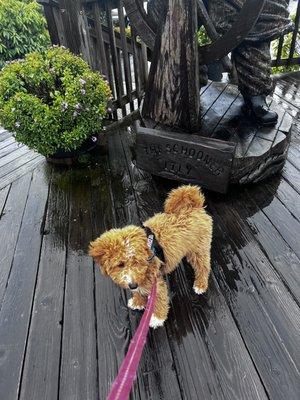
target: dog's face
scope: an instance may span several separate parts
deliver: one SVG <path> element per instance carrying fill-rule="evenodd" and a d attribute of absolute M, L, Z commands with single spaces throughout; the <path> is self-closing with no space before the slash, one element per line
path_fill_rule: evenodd
<path fill-rule="evenodd" d="M 120 286 L 134 291 L 144 284 L 148 277 L 149 270 L 151 269 L 148 259 L 151 253 L 147 245 L 147 240 L 143 229 L 133 226 L 129 226 L 122 229 L 113 229 L 105 233 L 90 244 L 89 254 L 94 257 L 103 274 L 110 276 L 113 281 Z"/>

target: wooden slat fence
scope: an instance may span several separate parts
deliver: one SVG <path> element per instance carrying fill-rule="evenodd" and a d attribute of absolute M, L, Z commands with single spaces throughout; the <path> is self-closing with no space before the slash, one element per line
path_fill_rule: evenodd
<path fill-rule="evenodd" d="M 99 70 L 109 82 L 114 98 L 112 107 L 114 119 L 122 118 L 138 108 L 144 92 L 148 73 L 147 49 L 132 27 L 126 26 L 126 17 L 124 13 L 123 0 L 105 1 L 86 1 L 82 2 L 74 0 L 38 0 L 44 8 L 52 43 L 68 47 L 74 54 L 81 54 L 94 70 Z"/>
<path fill-rule="evenodd" d="M 109 82 L 114 98 L 112 107 L 114 119 L 122 118 L 138 108 L 142 99 L 147 81 L 148 73 L 148 63 L 150 51 L 137 35 L 134 29 L 126 24 L 126 17 L 124 13 L 123 0 L 37 0 L 43 5 L 52 43 L 66 46 L 76 54 L 81 54 L 94 70 L 98 70 L 106 77 Z M 293 31 L 287 58 L 283 55 L 284 36 L 280 37 L 277 52 L 272 61 L 272 66 L 286 66 L 300 64 L 299 22 L 300 18 L 300 0 L 297 6 L 294 31 Z"/>
<path fill-rule="evenodd" d="M 295 25 L 294 29 L 292 33 L 292 38 L 289 44 L 288 53 L 288 57 L 283 56 L 283 48 L 285 40 L 286 35 L 282 35 L 279 39 L 277 53 L 272 61 L 272 66 L 287 66 L 300 64 L 300 25 L 299 27 L 300 21 L 300 0 L 298 0 L 295 19 Z"/>

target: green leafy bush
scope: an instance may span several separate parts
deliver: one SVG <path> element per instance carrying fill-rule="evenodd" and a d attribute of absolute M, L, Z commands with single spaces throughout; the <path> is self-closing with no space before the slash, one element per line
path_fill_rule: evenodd
<path fill-rule="evenodd" d="M 6 61 L 13 60 L 19 58 L 23 58 L 25 54 L 34 51 L 39 51 L 50 45 L 50 40 L 46 25 L 46 21 L 41 11 L 41 6 L 34 1 L 4 0 L 0 0 L 0 70 Z"/>
<path fill-rule="evenodd" d="M 99 73 L 91 71 L 87 63 L 79 57 L 74 55 L 62 47 L 52 47 L 40 53 L 36 52 L 27 55 L 24 60 L 14 61 L 6 65 L 0 73 L 0 123 L 7 129 L 15 132 L 16 139 L 31 148 L 46 156 L 53 155 L 56 151 L 61 149 L 67 151 L 77 149 L 89 137 L 101 129 L 103 118 L 106 114 L 108 100 L 112 96 L 108 85 Z"/>

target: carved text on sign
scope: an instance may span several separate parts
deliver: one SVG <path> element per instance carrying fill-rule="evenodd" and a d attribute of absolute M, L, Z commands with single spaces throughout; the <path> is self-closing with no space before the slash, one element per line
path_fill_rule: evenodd
<path fill-rule="evenodd" d="M 147 128 L 139 128 L 137 135 L 137 165 L 156 175 L 172 179 L 193 183 L 197 183 L 205 186 L 205 181 L 210 180 L 210 185 L 217 187 L 221 191 L 225 191 L 227 187 L 235 145 L 231 143 L 222 142 L 218 140 L 188 134 L 160 131 Z"/>
<path fill-rule="evenodd" d="M 194 147 L 183 144 L 171 143 L 173 144 L 168 143 L 164 144 L 150 143 L 143 148 L 145 153 L 148 155 L 159 156 L 163 154 L 170 154 L 177 155 L 187 160 L 191 159 L 201 164 L 201 166 L 207 169 L 214 175 L 218 176 L 224 174 L 224 169 L 221 163 L 221 160 L 219 160 L 207 153 L 203 150 L 195 149 Z M 193 166 L 187 163 L 186 166 L 186 173 L 189 174 Z M 178 172 L 182 171 L 181 170 L 181 164 L 179 169 L 178 167 Z M 165 162 L 166 169 L 168 163 Z M 161 160 L 159 157 L 157 161 Z"/>

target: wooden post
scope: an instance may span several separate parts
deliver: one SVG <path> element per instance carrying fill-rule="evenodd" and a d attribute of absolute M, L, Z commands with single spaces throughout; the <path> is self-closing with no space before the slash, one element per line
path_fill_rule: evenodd
<path fill-rule="evenodd" d="M 100 56 L 100 61 L 99 59 L 101 73 L 107 78 L 108 78 L 108 70 L 104 43 L 103 36 L 101 21 L 101 11 L 99 3 L 94 3 L 92 7 L 93 7 L 94 16 L 95 22 L 95 29 L 97 42 L 97 46 L 99 50 Z"/>
<path fill-rule="evenodd" d="M 81 42 L 78 24 L 78 18 L 80 10 L 79 2 L 72 0 L 73 1 L 63 0 L 59 0 L 59 6 L 62 17 L 63 25 L 65 33 L 67 47 L 75 54 L 80 54 L 81 50 L 80 46 Z"/>
<path fill-rule="evenodd" d="M 196 38 L 197 22 L 196 0 L 168 0 L 168 9 L 166 15 L 161 24 L 161 31 L 157 33 L 152 63 L 150 70 L 148 86 L 146 93 L 143 109 L 143 116 L 150 118 L 158 122 L 166 125 L 178 127 L 193 133 L 199 129 L 200 121 L 199 65 L 198 62 L 198 47 Z"/>
<path fill-rule="evenodd" d="M 53 6 L 49 6 L 49 4 L 44 4 L 44 8 L 43 6 L 45 16 L 46 18 L 48 29 L 52 45 L 53 44 L 58 45 L 60 44 L 60 40 L 58 31 L 54 15 L 53 10 Z"/>

